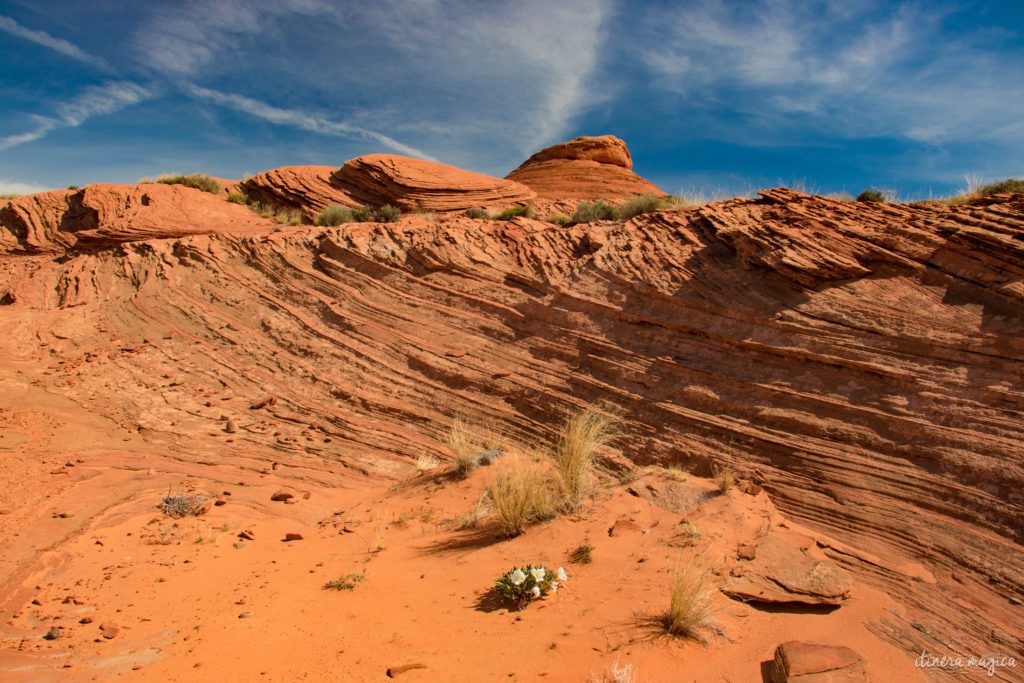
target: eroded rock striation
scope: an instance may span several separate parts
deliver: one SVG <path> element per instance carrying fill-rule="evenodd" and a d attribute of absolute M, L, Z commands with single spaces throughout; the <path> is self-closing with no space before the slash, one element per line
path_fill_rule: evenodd
<path fill-rule="evenodd" d="M 569 200 L 621 199 L 640 194 L 666 195 L 663 191 L 632 171 L 632 159 L 626 144 L 614 135 L 585 136 L 541 150 L 505 177 L 531 187 L 542 199 Z"/>
<path fill-rule="evenodd" d="M 902 604 L 869 628 L 907 652 L 1004 653 L 1024 660 L 1024 634 L 1017 600 L 1024 587 L 1024 194 L 958 206 L 860 204 L 774 189 L 755 199 L 738 199 L 640 216 L 628 222 L 561 227 L 522 218 L 501 224 L 455 216 L 407 216 L 396 223 L 181 237 L 73 254 L 68 258 L 6 258 L 0 283 L 13 302 L 0 308 L 7 352 L 57 365 L 40 382 L 123 425 L 192 454 L 197 434 L 220 431 L 218 395 L 278 398 L 259 417 L 267 424 L 245 438 L 311 479 L 319 467 L 341 467 L 365 476 L 389 476 L 426 453 L 448 458 L 442 442 L 454 414 L 493 422 L 522 444 L 549 441 L 569 408 L 606 400 L 627 415 L 621 451 L 635 462 L 683 462 L 700 473 L 725 463 L 766 492 L 785 515 L 843 542 L 816 542 L 816 549 L 858 581 L 882 588 Z M 295 443 L 271 437 L 277 424 L 316 423 L 329 439 Z M 210 441 L 202 451 L 233 454 L 232 447 Z"/>
<path fill-rule="evenodd" d="M 273 225 L 245 207 L 227 202 L 219 196 L 184 186 L 154 183 L 131 185 L 97 184 L 76 190 L 52 191 L 13 199 L 0 209 L 0 247 L 7 251 L 29 253 L 57 252 L 75 248 L 90 248 L 155 238 L 165 238 L 210 232 L 237 233 L 264 231 Z"/>
<path fill-rule="evenodd" d="M 378 207 L 387 204 L 409 211 L 459 211 L 474 207 L 502 207 L 528 203 L 537 196 L 534 192 L 520 183 L 468 171 L 440 163 L 389 154 L 369 154 L 348 161 L 340 168 L 313 166 L 285 167 L 265 172 L 243 181 L 242 185 L 251 198 L 271 204 L 299 209 L 311 217 L 331 203 L 353 207 L 367 205 Z"/>

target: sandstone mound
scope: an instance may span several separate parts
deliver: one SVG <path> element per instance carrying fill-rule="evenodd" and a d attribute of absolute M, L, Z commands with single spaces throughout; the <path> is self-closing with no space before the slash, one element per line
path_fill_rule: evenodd
<path fill-rule="evenodd" d="M 348 161 L 339 169 L 320 166 L 285 167 L 264 172 L 246 180 L 242 185 L 249 196 L 259 201 L 300 209 L 311 217 L 330 204 L 353 206 L 390 204 L 407 211 L 459 211 L 473 207 L 524 204 L 537 197 L 534 192 L 520 183 L 464 170 L 444 164 L 395 155 L 369 154 Z"/>
<path fill-rule="evenodd" d="M 575 199 L 579 200 L 608 199 L 621 199 L 640 194 L 666 195 L 663 191 L 632 171 L 632 160 L 625 142 L 613 135 L 595 137 L 585 136 L 547 148 L 535 154 L 506 177 L 528 186 L 544 199 Z"/>
<path fill-rule="evenodd" d="M 232 233 L 265 230 L 274 225 L 243 206 L 226 202 L 218 196 L 184 186 L 153 183 L 133 185 L 98 184 L 79 190 L 53 191 L 12 199 L 0 211 L 0 248 L 15 252 L 57 252 L 78 247 L 93 247 L 154 238 L 164 238 L 214 232 Z"/>

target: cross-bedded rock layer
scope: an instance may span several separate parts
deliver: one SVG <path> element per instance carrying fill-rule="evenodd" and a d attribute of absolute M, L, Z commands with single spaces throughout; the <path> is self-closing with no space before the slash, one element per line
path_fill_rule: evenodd
<path fill-rule="evenodd" d="M 332 441 L 305 444 L 276 441 L 264 430 L 231 435 L 315 479 L 317 467 L 384 475 L 428 452 L 447 458 L 441 442 L 454 414 L 492 420 L 525 444 L 550 439 L 569 407 L 607 400 L 628 416 L 621 450 L 636 462 L 683 462 L 703 472 L 713 463 L 728 464 L 765 488 L 782 511 L 843 541 L 819 549 L 858 578 L 883 587 L 909 608 L 872 627 L 909 651 L 1024 654 L 1019 606 L 1010 601 L 1024 592 L 1024 195 L 1002 196 L 974 205 L 882 205 L 840 202 L 776 188 L 759 199 L 739 199 L 569 229 L 520 218 L 504 224 L 455 216 L 253 234 L 129 240 L 116 250 L 94 250 L 59 259 L 6 257 L 0 276 L 4 354 L 54 363 L 46 386 L 153 438 L 184 458 L 232 457 L 235 447 L 204 437 L 219 422 L 218 394 L 277 397 L 260 419 L 281 424 L 317 422 Z"/>

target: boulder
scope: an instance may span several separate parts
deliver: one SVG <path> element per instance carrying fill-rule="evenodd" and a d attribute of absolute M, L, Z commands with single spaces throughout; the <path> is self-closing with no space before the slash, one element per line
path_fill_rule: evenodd
<path fill-rule="evenodd" d="M 777 646 L 772 664 L 773 683 L 866 683 L 867 679 L 865 660 L 853 650 L 844 646 L 835 646 L 789 641 Z"/>

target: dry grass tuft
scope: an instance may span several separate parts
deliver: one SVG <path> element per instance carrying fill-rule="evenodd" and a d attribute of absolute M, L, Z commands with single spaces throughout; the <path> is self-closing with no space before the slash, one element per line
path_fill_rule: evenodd
<path fill-rule="evenodd" d="M 734 486 L 736 479 L 734 470 L 727 466 L 720 466 L 716 465 L 713 469 L 713 476 L 718 489 L 721 494 L 725 494 Z"/>
<path fill-rule="evenodd" d="M 598 450 L 607 444 L 617 436 L 617 428 L 620 421 L 616 416 L 593 408 L 587 408 L 569 417 L 563 426 L 554 456 L 555 465 L 560 478 L 562 506 L 568 511 L 578 510 L 591 490 L 593 463 Z"/>
<path fill-rule="evenodd" d="M 497 514 L 503 529 L 508 536 L 518 536 L 532 523 L 552 518 L 555 513 L 555 499 L 551 476 L 546 469 L 522 456 L 517 455 L 508 459 L 491 474 L 487 481 L 487 491 L 494 509 Z"/>
<path fill-rule="evenodd" d="M 607 668 L 602 674 L 591 674 L 590 683 L 634 683 L 636 679 L 634 669 L 632 664 L 626 664 L 620 665 L 617 658 L 614 663 Z"/>
<path fill-rule="evenodd" d="M 416 466 L 418 471 L 425 472 L 433 469 L 439 465 L 440 461 L 432 455 L 428 454 L 424 454 L 417 459 Z"/>
<path fill-rule="evenodd" d="M 455 457 L 456 468 L 459 473 L 464 476 L 477 467 L 478 444 L 475 435 L 469 423 L 460 416 L 456 416 L 453 420 L 451 427 L 447 436 L 446 443 L 453 453 Z"/>
<path fill-rule="evenodd" d="M 669 611 L 661 619 L 665 632 L 672 636 L 701 638 L 702 631 L 713 626 L 712 618 L 717 611 L 714 602 L 716 590 L 712 584 L 713 569 L 700 559 L 686 566 L 677 566 L 673 574 Z"/>

